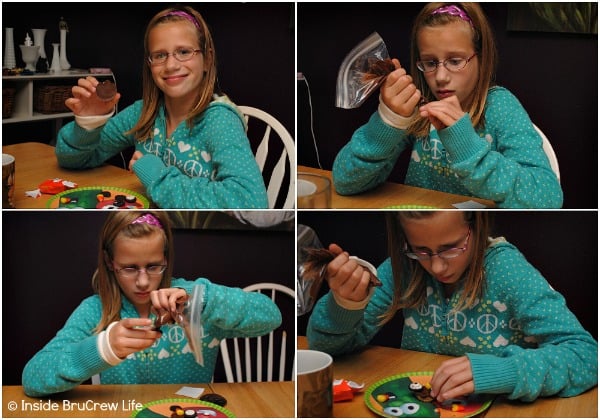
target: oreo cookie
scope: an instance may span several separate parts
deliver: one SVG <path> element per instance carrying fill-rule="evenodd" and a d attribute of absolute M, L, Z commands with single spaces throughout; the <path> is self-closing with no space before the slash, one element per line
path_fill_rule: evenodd
<path fill-rule="evenodd" d="M 203 401 L 209 402 L 220 406 L 223 407 L 226 405 L 227 401 L 224 397 L 218 394 L 212 393 L 208 393 L 210 394 L 205 394 L 200 397 L 199 399 Z"/>
<path fill-rule="evenodd" d="M 108 101 L 112 100 L 115 96 L 117 92 L 115 84 L 108 80 L 103 81 L 105 82 L 99 83 L 96 87 L 96 93 L 99 98 L 104 101 Z"/>

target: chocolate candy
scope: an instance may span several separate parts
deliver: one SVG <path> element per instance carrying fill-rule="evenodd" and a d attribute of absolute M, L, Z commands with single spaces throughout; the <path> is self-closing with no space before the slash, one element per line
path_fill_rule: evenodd
<path fill-rule="evenodd" d="M 98 97 L 102 100 L 107 102 L 112 100 L 115 96 L 117 92 L 115 84 L 108 80 L 104 81 L 96 86 L 96 93 Z"/>
<path fill-rule="evenodd" d="M 218 394 L 212 393 L 208 393 L 210 394 L 205 394 L 200 397 L 199 399 L 203 401 L 209 402 L 223 407 L 226 405 L 227 401 L 224 397 Z"/>

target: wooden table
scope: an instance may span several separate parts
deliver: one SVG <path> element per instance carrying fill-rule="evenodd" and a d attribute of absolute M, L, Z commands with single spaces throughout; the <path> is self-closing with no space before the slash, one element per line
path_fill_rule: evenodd
<path fill-rule="evenodd" d="M 46 208 L 46 203 L 53 196 L 45 194 L 37 198 L 32 198 L 25 195 L 25 191 L 29 191 L 37 189 L 40 183 L 48 179 L 59 178 L 74 182 L 80 187 L 91 186 L 101 186 L 120 187 L 135 191 L 147 197 L 144 187 L 135 174 L 126 170 L 107 164 L 92 169 L 78 170 L 67 169 L 59 167 L 55 153 L 55 148 L 47 144 L 31 142 L 2 146 L 3 152 L 15 156 L 15 185 L 14 200 L 16 209 L 27 208 Z"/>
<path fill-rule="evenodd" d="M 362 208 L 384 208 L 392 206 L 414 205 L 417 206 L 429 206 L 437 208 L 454 208 L 453 204 L 465 202 L 471 200 L 489 207 L 495 207 L 494 201 L 453 194 L 401 184 L 387 182 L 374 189 L 363 193 L 347 196 L 340 195 L 336 193 L 334 188 L 332 188 L 332 197 L 331 204 L 332 208 L 340 209 L 345 208 L 355 209 Z M 298 173 L 303 172 L 322 175 L 330 179 L 332 187 L 333 185 L 332 175 L 331 171 L 298 165 L 297 170 Z"/>
<path fill-rule="evenodd" d="M 174 393 L 184 385 L 175 384 L 145 385 L 81 385 L 69 391 L 49 397 L 33 398 L 25 396 L 21 386 L 3 386 L 3 418 L 14 417 L 129 417 L 144 404 L 152 401 L 169 398 L 187 398 Z M 204 393 L 218 393 L 227 399 L 226 408 L 237 417 L 266 418 L 295 418 L 294 382 L 286 382 L 273 382 L 190 384 L 185 386 L 201 387 L 205 389 Z M 35 403 L 43 409 L 36 411 L 30 403 Z"/>
<path fill-rule="evenodd" d="M 441 362 L 450 358 L 449 356 L 378 346 L 368 346 L 365 350 L 357 354 L 334 357 L 334 378 L 352 380 L 358 383 L 364 383 L 366 388 L 377 381 L 397 373 L 416 371 L 434 371 Z M 576 397 L 566 398 L 555 397 L 539 398 L 534 403 L 525 403 L 509 400 L 503 396 L 498 396 L 487 411 L 481 415 L 485 417 L 559 417 L 563 418 L 576 417 L 598 417 L 598 387 L 594 388 Z M 334 403 L 333 413 L 335 417 L 357 417 L 361 418 L 380 417 L 368 409 L 363 399 L 363 395 L 359 394 L 351 401 Z M 298 348 L 308 348 L 306 337 L 302 336 L 298 338 Z"/>

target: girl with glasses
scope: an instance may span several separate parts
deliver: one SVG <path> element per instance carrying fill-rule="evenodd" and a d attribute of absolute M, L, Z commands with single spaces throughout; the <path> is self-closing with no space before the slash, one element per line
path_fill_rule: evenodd
<path fill-rule="evenodd" d="M 380 287 L 370 287 L 370 273 L 334 243 L 328 248 L 338 256 L 324 268 L 330 291 L 317 302 L 309 319 L 307 337 L 310 348 L 337 355 L 356 351 L 368 344 L 382 326 L 401 310 L 404 318 L 401 343 L 403 349 L 457 356 L 442 363 L 436 370 L 431 381 L 431 396 L 442 402 L 474 393 L 505 394 L 511 399 L 530 401 L 540 396 L 557 395 L 564 397 L 578 395 L 597 384 L 597 343 L 567 307 L 563 296 L 556 292 L 516 248 L 502 237 L 491 238 L 489 212 L 458 212 L 408 211 L 386 213 L 389 256 L 374 272 L 382 283 Z"/>
<path fill-rule="evenodd" d="M 216 56 L 214 43 L 207 25 L 200 14 L 190 7 L 164 9 L 153 17 L 147 27 L 144 42 L 145 60 L 142 74 L 143 98 L 114 116 L 114 109 L 120 97 L 118 93 L 112 98 L 104 99 L 98 81 L 92 77 L 79 80 L 66 104 L 75 114 L 75 121 L 62 128 L 58 136 L 56 151 L 60 166 L 70 168 L 90 168 L 100 165 L 123 149 L 134 146 L 135 151 L 128 167 L 137 175 L 154 203 L 161 208 L 268 208 L 266 188 L 246 135 L 246 124 L 243 116 L 229 98 L 217 91 Z"/>
<path fill-rule="evenodd" d="M 412 32 L 410 69 L 404 67 L 394 58 L 395 70 L 388 75 L 380 90 L 380 105 L 365 126 L 356 130 L 350 141 L 337 155 L 333 167 L 333 176 L 337 192 L 344 195 L 356 194 L 372 189 L 386 181 L 402 152 L 412 150 L 405 183 L 424 188 L 492 200 L 500 208 L 561 208 L 563 200 L 562 190 L 542 146 L 542 139 L 537 133 L 525 110 L 514 95 L 494 83 L 497 55 L 491 27 L 479 5 L 475 3 L 433 3 L 425 6 L 417 17 Z"/>
<path fill-rule="evenodd" d="M 169 383 L 211 383 L 221 339 L 235 337 L 252 337 L 266 334 L 281 324 L 281 314 L 277 306 L 265 295 L 215 284 L 204 278 L 193 281 L 173 278 L 173 240 L 168 217 L 162 212 L 147 213 L 121 211 L 109 213 L 101 233 L 97 269 L 92 281 L 95 294 L 82 302 L 55 337 L 27 363 L 23 371 L 22 382 L 26 395 L 37 397 L 70 390 L 98 373 L 102 384 Z M 155 319 L 168 313 L 175 320 L 179 304 L 194 292 L 200 298 L 190 302 L 200 304 L 202 342 L 200 348 L 189 342 L 180 323 L 157 324 Z M 195 358 L 199 350 L 203 359 Z"/>

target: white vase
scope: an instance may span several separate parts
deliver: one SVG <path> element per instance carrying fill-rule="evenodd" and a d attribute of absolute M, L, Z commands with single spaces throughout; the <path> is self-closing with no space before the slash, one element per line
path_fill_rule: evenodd
<path fill-rule="evenodd" d="M 60 67 L 62 70 L 66 70 L 70 69 L 71 66 L 67 59 L 66 52 L 66 42 L 67 30 L 65 29 L 61 29 L 60 32 Z"/>
<path fill-rule="evenodd" d="M 47 58 L 44 45 L 45 35 L 47 30 L 45 29 L 32 29 L 34 40 L 34 45 L 40 47 L 39 51 L 40 53 L 40 58 L 46 59 Z"/>
<path fill-rule="evenodd" d="M 35 72 L 36 68 L 36 64 L 39 57 L 39 46 L 19 45 L 22 53 L 22 58 L 26 65 L 25 69 Z"/>
<path fill-rule="evenodd" d="M 59 50 L 60 44 L 58 43 L 52 43 L 53 49 L 53 54 L 52 63 L 50 69 L 52 71 L 56 73 L 60 73 L 61 71 L 61 66 L 60 61 Z"/>
<path fill-rule="evenodd" d="M 14 45 L 13 32 L 13 28 L 5 28 L 5 51 L 3 67 L 5 68 L 12 69 L 16 67 L 16 59 Z"/>

